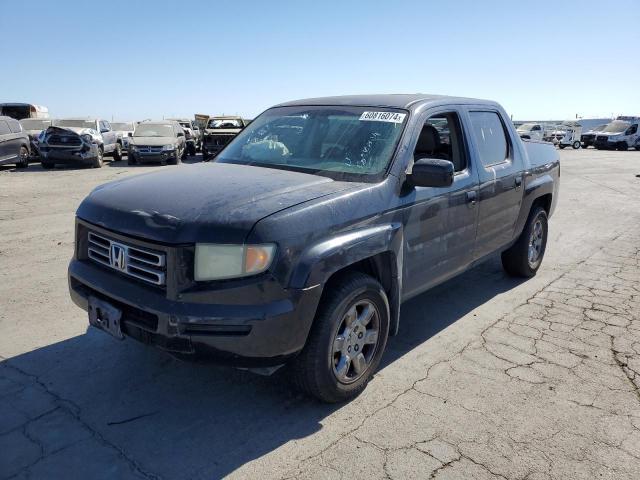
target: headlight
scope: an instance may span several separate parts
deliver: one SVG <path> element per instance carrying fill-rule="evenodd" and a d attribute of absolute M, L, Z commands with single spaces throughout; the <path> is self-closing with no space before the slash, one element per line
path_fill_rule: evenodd
<path fill-rule="evenodd" d="M 92 143 L 93 141 L 93 137 L 89 134 L 83 134 L 81 137 L 84 141 L 88 143 Z"/>
<path fill-rule="evenodd" d="M 136 151 L 137 150 L 137 146 L 133 144 L 129 143 L 128 147 L 133 151 Z"/>
<path fill-rule="evenodd" d="M 194 272 L 196 281 L 200 281 L 243 277 L 261 273 L 268 269 L 273 259 L 275 251 L 275 245 L 271 244 L 255 245 L 230 245 L 208 244 L 196 244 Z"/>
<path fill-rule="evenodd" d="M 163 148 L 163 150 L 167 151 L 171 151 L 176 149 L 176 146 L 174 145 L 164 145 Z"/>

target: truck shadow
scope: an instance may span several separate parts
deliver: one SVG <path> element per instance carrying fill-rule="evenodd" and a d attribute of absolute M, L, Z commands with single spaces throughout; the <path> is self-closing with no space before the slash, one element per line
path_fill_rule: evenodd
<path fill-rule="evenodd" d="M 83 422 L 105 441 L 104 448 L 116 446 L 145 471 L 163 478 L 219 478 L 281 447 L 294 449 L 292 455 L 304 458 L 308 454 L 286 444 L 296 439 L 307 437 L 319 431 L 325 418 L 343 408 L 359 410 L 367 393 L 347 405 L 324 405 L 300 395 L 289 387 L 285 368 L 268 378 L 233 369 L 181 362 L 133 341 L 116 342 L 103 333 L 90 328 L 85 334 L 3 361 L 0 367 L 0 377 L 6 372 L 28 384 L 40 394 L 19 396 L 20 409 L 38 415 L 38 404 L 46 396 L 62 409 L 70 410 L 69 422 Z M 472 310 L 520 283 L 503 275 L 498 259 L 492 260 L 406 303 L 403 307 L 400 334 L 390 339 L 381 369 L 387 367 L 415 347 L 424 343 Z M 11 410 L 3 408 L 0 412 L 0 427 L 8 424 L 4 415 L 11 415 Z M 55 465 L 63 468 L 65 450 L 60 450 Z M 53 476 L 72 477 L 73 473 L 48 471 Z M 83 460 L 97 463 L 104 455 L 94 455 Z M 7 382 L 0 382 L 0 397 L 8 398 L 2 390 Z"/>

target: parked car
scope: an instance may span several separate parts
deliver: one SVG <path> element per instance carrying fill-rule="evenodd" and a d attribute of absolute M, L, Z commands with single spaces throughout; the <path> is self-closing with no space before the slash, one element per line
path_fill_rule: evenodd
<path fill-rule="evenodd" d="M 264 112 L 236 137 L 212 163 L 126 178 L 95 189 L 77 208 L 75 255 L 69 266 L 69 288 L 72 301 L 89 312 L 89 323 L 119 339 L 131 337 L 185 358 L 205 357 L 238 366 L 271 370 L 287 362 L 295 383 L 308 393 L 328 403 L 350 399 L 362 391 L 379 364 L 389 335 L 398 333 L 401 303 L 501 252 L 503 266 L 510 275 L 533 277 L 542 263 L 548 235 L 548 219 L 553 213 L 558 195 L 559 153 L 550 143 L 522 142 L 504 110 L 497 103 L 481 100 L 422 95 L 371 95 L 309 99 L 282 104 Z"/>
<path fill-rule="evenodd" d="M 18 121 L 8 116 L 0 116 L 0 165 L 9 164 L 14 164 L 19 168 L 27 168 L 30 154 L 29 139 L 28 135 L 22 131 L 22 127 Z"/>
<path fill-rule="evenodd" d="M 179 123 L 182 127 L 185 133 L 185 138 L 187 149 L 188 155 L 195 156 L 197 152 L 201 147 L 201 140 L 199 128 L 197 126 L 192 120 L 186 119 L 173 118 L 167 120 L 173 120 Z"/>
<path fill-rule="evenodd" d="M 640 134 L 638 130 L 639 121 L 637 119 L 633 121 L 621 120 L 618 119 L 612 122 L 601 132 L 596 135 L 594 146 L 598 149 L 617 150 L 625 151 L 635 146 Z"/>
<path fill-rule="evenodd" d="M 112 130 L 116 132 L 120 137 L 122 141 L 122 153 L 128 153 L 129 133 L 133 133 L 135 128 L 134 123 L 130 122 L 112 122 L 111 125 Z"/>
<path fill-rule="evenodd" d="M 19 120 L 23 131 L 28 135 L 30 142 L 30 160 L 37 160 L 40 158 L 39 149 L 39 139 L 43 131 L 53 124 L 53 120 L 49 119 L 28 119 Z"/>
<path fill-rule="evenodd" d="M 541 140 L 549 134 L 549 130 L 544 124 L 534 123 L 525 123 L 517 127 L 517 132 L 522 139 L 526 139 Z"/>
<path fill-rule="evenodd" d="M 203 137 L 203 160 L 208 160 L 216 156 L 250 121 L 236 116 L 217 116 L 209 119 Z"/>
<path fill-rule="evenodd" d="M 92 118 L 70 118 L 56 120 L 54 125 L 48 127 L 40 138 L 39 147 L 42 167 L 47 169 L 52 168 L 57 164 L 78 165 L 91 166 L 95 168 L 102 167 L 105 156 L 110 156 L 116 161 L 122 160 L 122 138 L 111 127 L 109 121 Z"/>
<path fill-rule="evenodd" d="M 137 124 L 134 132 L 129 139 L 128 163 L 132 165 L 140 163 L 155 162 L 174 164 L 179 164 L 186 153 L 186 143 L 184 130 L 178 122 L 169 120 L 162 121 L 147 121 Z"/>
<path fill-rule="evenodd" d="M 590 146 L 594 146 L 597 134 L 602 132 L 606 128 L 608 124 L 604 124 L 596 126 L 592 129 L 581 135 L 581 142 L 583 148 L 587 148 Z"/>
<path fill-rule="evenodd" d="M 7 116 L 17 120 L 21 120 L 27 118 L 32 118 L 45 119 L 49 118 L 49 113 L 48 108 L 43 106 L 24 103 L 0 103 L 0 116 Z"/>

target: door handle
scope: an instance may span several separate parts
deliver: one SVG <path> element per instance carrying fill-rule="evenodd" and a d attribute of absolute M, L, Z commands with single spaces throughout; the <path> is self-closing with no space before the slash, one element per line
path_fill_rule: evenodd
<path fill-rule="evenodd" d="M 477 201 L 477 195 L 476 191 L 470 191 L 466 192 L 466 201 L 472 205 L 475 205 Z"/>
<path fill-rule="evenodd" d="M 517 176 L 515 179 L 515 185 L 516 189 L 520 188 L 522 184 L 522 176 Z"/>

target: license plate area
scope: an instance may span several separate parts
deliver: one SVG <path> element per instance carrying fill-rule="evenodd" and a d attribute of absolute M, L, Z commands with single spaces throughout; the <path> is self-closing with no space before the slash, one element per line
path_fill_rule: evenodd
<path fill-rule="evenodd" d="M 121 323 L 122 311 L 109 303 L 93 296 L 88 296 L 88 313 L 90 326 L 91 325 L 108 333 L 119 340 L 123 340 L 124 338 L 121 327 Z"/>

